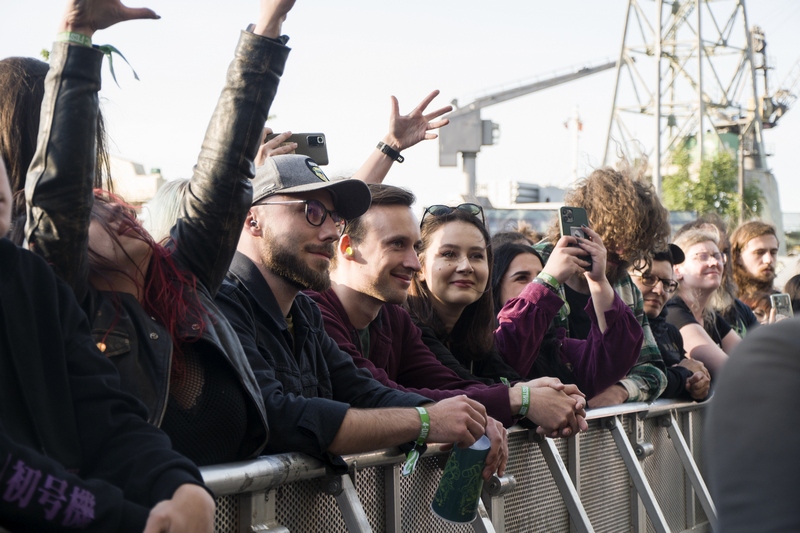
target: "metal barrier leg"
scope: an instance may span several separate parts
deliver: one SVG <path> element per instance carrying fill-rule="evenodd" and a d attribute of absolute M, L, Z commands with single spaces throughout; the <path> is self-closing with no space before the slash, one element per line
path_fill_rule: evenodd
<path fill-rule="evenodd" d="M 276 510 L 276 489 L 266 491 L 260 491 L 242 495 L 239 502 L 240 510 L 239 533 L 251 533 L 255 531 L 275 533 L 290 533 L 287 528 L 277 523 Z"/>
<path fill-rule="evenodd" d="M 488 500 L 490 506 L 491 520 L 496 533 L 505 533 L 505 495 L 515 489 L 516 483 L 514 476 L 507 474 L 501 478 L 495 475 L 491 478 L 489 482 L 484 484 L 482 498 L 485 505 Z"/>
<path fill-rule="evenodd" d="M 669 527 L 652 490 L 649 485 L 643 470 L 630 443 L 628 437 L 618 416 L 614 416 L 605 420 L 605 426 L 611 432 L 618 449 L 631 477 L 635 487 L 639 494 L 650 518 L 653 526 L 657 533 L 670 533 Z"/>
<path fill-rule="evenodd" d="M 662 425 L 666 427 L 675 449 L 683 464 L 685 471 L 688 476 L 713 529 L 717 528 L 717 517 L 716 510 L 709 491 L 699 470 L 694 460 L 692 453 L 687 444 L 672 412 L 669 416 L 665 416 L 661 419 Z"/>
<path fill-rule="evenodd" d="M 478 499 L 478 515 L 472 523 L 472 527 L 475 533 L 496 533 L 493 524 L 481 499 Z"/>
<path fill-rule="evenodd" d="M 539 447 L 547 465 L 566 505 L 573 523 L 575 531 L 582 533 L 593 533 L 594 531 L 589 519 L 567 469 L 552 439 L 539 437 L 538 441 Z"/>
<path fill-rule="evenodd" d="M 401 533 L 402 529 L 401 496 L 400 482 L 401 464 L 397 464 L 384 467 L 384 488 L 386 511 L 385 524 L 387 533 Z"/>
<path fill-rule="evenodd" d="M 368 521 L 367 517 L 351 479 L 349 475 L 345 475 L 329 478 L 324 483 L 323 489 L 334 496 L 341 512 L 348 531 L 352 533 L 372 533 L 372 529 Z"/>

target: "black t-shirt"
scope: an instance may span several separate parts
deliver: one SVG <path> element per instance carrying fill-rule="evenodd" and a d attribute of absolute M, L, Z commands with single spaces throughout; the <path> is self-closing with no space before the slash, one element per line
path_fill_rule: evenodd
<path fill-rule="evenodd" d="M 686 304 L 679 296 L 675 296 L 667 302 L 667 322 L 674 325 L 679 330 L 683 327 L 689 324 L 699 324 Z M 706 332 L 717 345 L 721 347 L 722 339 L 732 330 L 731 326 L 719 315 L 713 312 L 714 320 L 712 324 L 702 324 Z"/>
<path fill-rule="evenodd" d="M 760 325 L 757 318 L 749 307 L 743 302 L 737 298 L 727 312 L 721 315 L 737 333 L 740 337 L 744 338 L 748 332 L 754 329 Z"/>
<path fill-rule="evenodd" d="M 583 294 L 574 290 L 565 284 L 564 286 L 566 299 L 570 309 L 568 318 L 569 332 L 569 337 L 577 339 L 587 339 L 591 330 L 592 322 L 585 310 L 590 298 L 590 294 Z"/>

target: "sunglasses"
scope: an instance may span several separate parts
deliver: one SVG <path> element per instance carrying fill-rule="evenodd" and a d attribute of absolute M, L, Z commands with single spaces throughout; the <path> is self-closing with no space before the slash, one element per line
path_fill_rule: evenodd
<path fill-rule="evenodd" d="M 643 285 L 647 287 L 654 288 L 661 281 L 663 289 L 667 294 L 672 294 L 677 290 L 679 285 L 676 280 L 660 278 L 651 274 L 647 274 L 631 273 L 631 275 L 640 277 Z"/>
<path fill-rule="evenodd" d="M 473 216 L 480 219 L 482 224 L 485 226 L 485 220 L 483 208 L 479 205 L 472 203 L 466 203 L 453 207 L 439 204 L 430 206 L 426 208 L 423 214 L 420 224 L 421 228 L 427 215 L 431 215 L 435 217 L 448 216 L 457 210 L 466 212 Z"/>
<path fill-rule="evenodd" d="M 309 199 L 307 200 L 277 201 L 260 203 L 254 205 L 280 205 L 305 204 L 305 216 L 309 224 L 316 227 L 321 226 L 329 215 L 334 223 L 341 237 L 346 225 L 346 219 L 334 211 L 330 211 L 318 200 Z"/>

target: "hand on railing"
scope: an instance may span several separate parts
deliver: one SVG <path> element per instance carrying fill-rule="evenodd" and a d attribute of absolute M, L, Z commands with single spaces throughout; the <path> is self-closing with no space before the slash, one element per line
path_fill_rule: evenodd
<path fill-rule="evenodd" d="M 569 437 L 589 428 L 585 420 L 586 398 L 575 385 L 562 383 L 556 378 L 548 377 L 536 379 L 525 383 L 518 383 L 517 386 L 530 386 L 530 409 L 525 417 L 538 425 L 537 433 L 553 438 L 562 437 Z"/>
<path fill-rule="evenodd" d="M 499 421 L 489 417 L 487 421 L 486 434 L 491 442 L 491 450 L 487 457 L 484 469 L 482 475 L 485 480 L 490 480 L 495 473 L 500 477 L 504 475 L 509 453 L 508 450 L 507 431 Z"/>
<path fill-rule="evenodd" d="M 151 511 L 143 533 L 212 533 L 214 529 L 214 522 L 215 504 L 213 499 L 205 489 L 198 485 L 184 484 L 179 487 L 173 495 L 172 499 L 163 501 L 156 505 Z"/>

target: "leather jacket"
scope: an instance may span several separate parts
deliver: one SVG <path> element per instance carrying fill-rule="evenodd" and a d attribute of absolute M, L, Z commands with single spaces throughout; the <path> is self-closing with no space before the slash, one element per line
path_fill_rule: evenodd
<path fill-rule="evenodd" d="M 172 341 L 165 327 L 147 314 L 133 296 L 124 293 L 99 291 L 91 287 L 88 280 L 88 232 L 93 202 L 92 184 L 95 165 L 94 144 L 102 54 L 96 49 L 56 42 L 51 59 L 51 68 L 46 80 L 37 149 L 26 182 L 28 220 L 26 235 L 29 245 L 52 265 L 57 274 L 71 285 L 90 320 L 96 342 L 105 344 L 107 356 L 116 364 L 122 379 L 122 388 L 142 400 L 149 410 L 148 421 L 160 426 L 168 399 L 172 351 Z M 233 256 L 252 198 L 251 180 L 255 172 L 253 158 L 290 49 L 280 42 L 243 31 L 223 90 L 211 120 L 178 219 L 171 232 L 172 257 L 178 267 L 193 274 L 197 282 L 193 292 L 188 286 L 186 292 L 195 296 L 208 315 L 197 349 L 216 351 L 228 361 L 246 391 L 249 407 L 262 424 L 249 424 L 242 459 L 256 456 L 267 442 L 268 427 L 260 391 L 235 332 L 213 301 Z M 189 322 L 179 326 L 189 337 L 201 328 Z"/>

